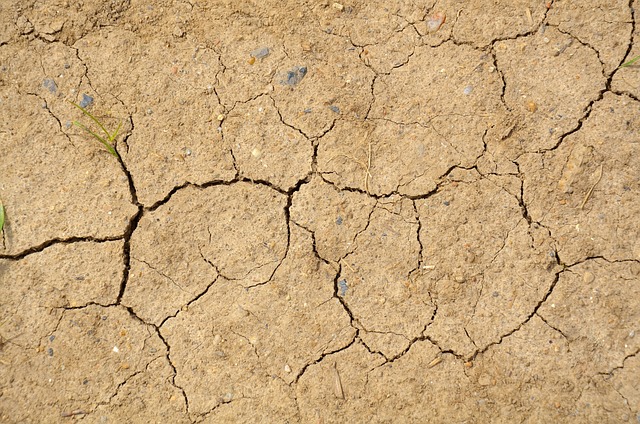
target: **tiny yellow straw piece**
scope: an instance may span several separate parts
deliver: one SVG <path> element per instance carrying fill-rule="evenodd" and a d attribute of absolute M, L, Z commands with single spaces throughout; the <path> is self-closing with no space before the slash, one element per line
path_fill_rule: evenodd
<path fill-rule="evenodd" d="M 600 165 L 600 170 L 599 175 L 596 181 L 592 186 L 585 197 L 580 207 L 582 210 L 590 197 L 594 189 L 601 179 L 603 174 L 603 164 Z"/>

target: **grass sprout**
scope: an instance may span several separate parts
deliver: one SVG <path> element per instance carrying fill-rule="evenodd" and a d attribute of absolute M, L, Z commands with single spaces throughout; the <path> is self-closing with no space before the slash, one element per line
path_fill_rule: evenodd
<path fill-rule="evenodd" d="M 122 126 L 122 122 L 118 124 L 117 128 L 112 134 L 108 131 L 101 122 L 83 107 L 73 102 L 69 102 L 82 111 L 82 113 L 94 121 L 106 136 L 104 137 L 77 121 L 72 122 L 77 126 L 90 134 L 106 148 L 110 154 L 117 158 L 120 157 L 119 156 L 114 147 L 114 142 Z"/>
<path fill-rule="evenodd" d="M 634 57 L 633 58 L 626 62 L 621 65 L 620 64 L 620 68 L 627 67 L 632 65 L 639 60 L 640 60 L 640 55 Z"/>

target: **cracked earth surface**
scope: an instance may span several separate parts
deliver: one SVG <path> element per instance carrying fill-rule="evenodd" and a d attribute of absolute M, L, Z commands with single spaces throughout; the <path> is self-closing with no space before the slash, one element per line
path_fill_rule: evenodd
<path fill-rule="evenodd" d="M 330 423 L 335 422 L 640 422 L 640 156 L 640 66 L 619 67 L 640 52 L 639 0 L 545 1 L 536 0 L 373 2 L 96 1 L 26 0 L 0 3 L 0 194 L 7 215 L 0 251 L 0 421 L 13 423 L 232 422 Z M 71 123 L 84 117 L 69 101 L 79 102 L 85 94 L 95 99 L 89 109 L 110 128 L 124 122 L 114 158 Z M 270 51 L 264 58 L 250 55 L 264 46 Z"/>

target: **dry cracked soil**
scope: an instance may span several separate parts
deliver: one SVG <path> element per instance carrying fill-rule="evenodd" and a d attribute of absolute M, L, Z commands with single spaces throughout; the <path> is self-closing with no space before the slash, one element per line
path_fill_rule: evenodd
<path fill-rule="evenodd" d="M 403 423 L 640 423 L 640 64 L 620 66 L 640 54 L 640 0 L 247 1 L 167 0 L 2 0 L 0 6 L 0 196 L 6 215 L 0 247 L 0 421 L 8 423 Z M 97 124 L 70 103 L 81 103 L 109 132 L 122 124 L 113 155 L 73 121 L 101 132 Z"/>

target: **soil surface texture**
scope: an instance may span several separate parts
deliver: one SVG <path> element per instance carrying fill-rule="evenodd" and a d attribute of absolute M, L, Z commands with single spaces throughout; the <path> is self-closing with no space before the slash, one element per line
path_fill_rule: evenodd
<path fill-rule="evenodd" d="M 0 5 L 0 197 L 5 217 L 0 240 L 0 423 L 640 423 L 640 61 L 621 67 L 640 54 L 640 0 L 339 0 L 267 1 L 203 0 L 1 0 Z"/>

